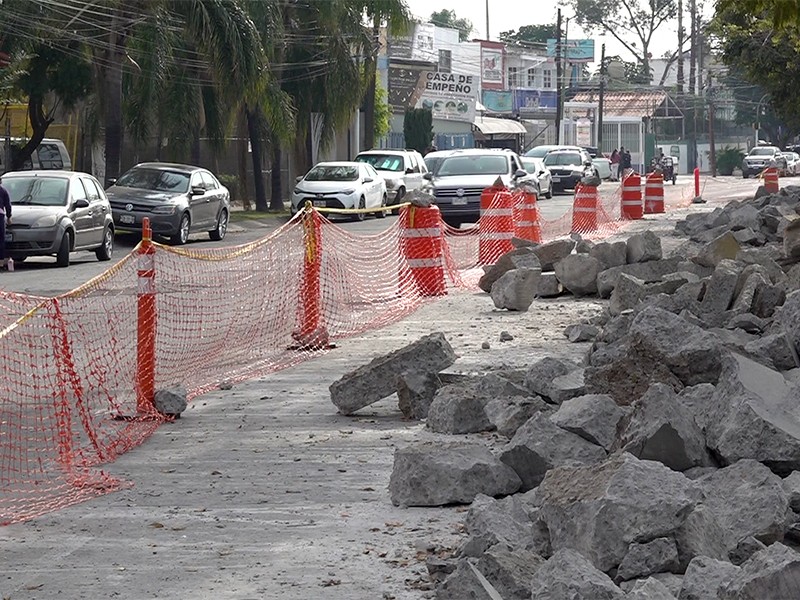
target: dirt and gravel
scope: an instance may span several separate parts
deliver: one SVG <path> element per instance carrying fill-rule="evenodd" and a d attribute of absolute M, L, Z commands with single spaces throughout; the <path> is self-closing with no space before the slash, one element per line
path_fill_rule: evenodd
<path fill-rule="evenodd" d="M 463 538 L 464 507 L 398 508 L 391 504 L 387 490 L 395 448 L 412 440 L 441 439 L 417 422 L 403 419 L 394 396 L 348 416 L 338 415 L 327 387 L 350 370 L 434 331 L 443 331 L 459 357 L 449 372 L 482 373 L 504 367 L 525 367 L 543 356 L 561 356 L 580 361 L 588 343 L 569 344 L 563 328 L 600 312 L 607 300 L 565 297 L 535 301 L 527 313 L 498 312 L 485 292 L 461 291 L 433 301 L 395 325 L 338 343 L 338 348 L 296 367 L 197 398 L 178 421 L 163 426 L 147 443 L 107 466 L 108 472 L 135 483 L 133 487 L 21 524 L 4 527 L 1 540 L 0 597 L 12 599 L 148 599 L 152 598 L 326 600 L 417 599 L 433 596 L 425 562 L 432 555 L 447 557 Z M 737 197 L 752 196 L 756 183 L 737 184 L 706 195 L 710 202 L 631 224 L 618 238 L 647 228 L 661 234 L 665 255 L 682 241 L 671 234 L 675 222 L 691 211 L 707 211 Z M 489 442 L 494 433 L 469 435 L 469 439 Z"/>

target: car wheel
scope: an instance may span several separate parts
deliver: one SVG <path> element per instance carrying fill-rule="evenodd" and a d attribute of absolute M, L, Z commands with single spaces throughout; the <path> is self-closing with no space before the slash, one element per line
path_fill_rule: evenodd
<path fill-rule="evenodd" d="M 229 220 L 228 211 L 224 208 L 220 213 L 217 222 L 216 228 L 213 230 L 208 232 L 211 240 L 218 241 L 223 240 L 226 234 Z"/>
<path fill-rule="evenodd" d="M 184 213 L 181 218 L 178 230 L 175 234 L 171 236 L 170 240 L 173 245 L 183 245 L 187 243 L 189 236 L 191 220 L 188 213 Z"/>
<path fill-rule="evenodd" d="M 553 195 L 553 192 L 552 183 L 549 187 L 547 193 L 543 196 L 547 199 L 552 199 Z"/>
<path fill-rule="evenodd" d="M 360 212 L 353 215 L 353 221 L 364 221 L 366 217 L 366 213 Z M 366 208 L 366 201 L 363 195 L 359 200 L 358 209 L 362 209 Z"/>
<path fill-rule="evenodd" d="M 745 171 L 743 171 L 742 175 L 743 179 L 747 179 L 749 178 L 749 174 Z"/>
<path fill-rule="evenodd" d="M 95 250 L 96 257 L 100 261 L 106 261 L 111 260 L 113 252 L 114 242 L 114 232 L 112 227 L 106 227 L 103 234 L 103 241 L 101 246 Z"/>
<path fill-rule="evenodd" d="M 60 245 L 56 257 L 56 265 L 59 267 L 68 267 L 70 263 L 70 254 L 72 246 L 72 233 L 67 230 L 62 237 Z"/>
<path fill-rule="evenodd" d="M 380 211 L 376 214 L 377 218 L 385 218 L 387 215 L 387 211 Z M 381 206 L 383 207 L 387 206 L 387 201 L 388 199 L 386 194 L 384 194 L 382 198 L 382 202 Z"/>

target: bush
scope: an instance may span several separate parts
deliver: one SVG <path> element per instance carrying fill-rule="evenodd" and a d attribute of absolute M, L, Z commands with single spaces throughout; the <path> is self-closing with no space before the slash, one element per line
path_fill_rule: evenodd
<path fill-rule="evenodd" d="M 732 175 L 734 170 L 735 169 L 740 167 L 745 154 L 740 149 L 732 147 L 725 146 L 722 150 L 718 151 L 716 157 L 717 169 L 720 175 Z"/>
<path fill-rule="evenodd" d="M 406 109 L 403 126 L 406 147 L 416 150 L 424 155 L 427 149 L 429 148 L 434 136 L 432 121 L 432 113 L 430 109 Z"/>
<path fill-rule="evenodd" d="M 229 189 L 231 203 L 236 202 L 240 202 L 242 197 L 240 193 L 240 182 L 238 176 L 229 174 L 221 174 L 217 176 L 220 182 Z"/>

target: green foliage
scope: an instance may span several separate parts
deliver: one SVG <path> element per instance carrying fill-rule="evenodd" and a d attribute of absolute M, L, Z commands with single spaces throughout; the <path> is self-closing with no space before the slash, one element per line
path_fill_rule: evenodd
<path fill-rule="evenodd" d="M 555 39 L 557 36 L 555 23 L 551 24 L 535 25 L 526 25 L 522 26 L 517 30 L 511 30 L 500 33 L 500 40 L 505 43 L 516 44 L 534 43 L 535 44 L 546 44 L 548 39 Z"/>
<path fill-rule="evenodd" d="M 441 11 L 433 12 L 430 17 L 429 22 L 440 26 L 459 30 L 459 40 L 462 41 L 469 39 L 473 29 L 473 25 L 471 21 L 465 18 L 458 18 L 456 14 L 455 10 L 442 9 Z"/>
<path fill-rule="evenodd" d="M 391 126 L 390 120 L 392 112 L 387 99 L 387 92 L 378 80 L 376 80 L 375 91 L 375 114 L 374 118 L 375 130 L 374 134 L 376 140 L 386 136 L 390 130 Z"/>
<path fill-rule="evenodd" d="M 718 150 L 716 154 L 716 165 L 718 170 L 721 175 L 732 175 L 734 169 L 740 167 L 745 154 L 737 148 L 726 146 L 722 150 Z"/>
<path fill-rule="evenodd" d="M 411 108 L 405 110 L 403 129 L 406 147 L 416 150 L 423 154 L 430 146 L 434 136 L 432 121 L 432 112 L 428 109 L 417 109 Z"/>
<path fill-rule="evenodd" d="M 227 187 L 230 193 L 230 198 L 231 202 L 238 202 L 241 200 L 242 196 L 240 192 L 240 181 L 238 175 L 226 174 L 217 174 L 217 177 L 222 184 Z"/>

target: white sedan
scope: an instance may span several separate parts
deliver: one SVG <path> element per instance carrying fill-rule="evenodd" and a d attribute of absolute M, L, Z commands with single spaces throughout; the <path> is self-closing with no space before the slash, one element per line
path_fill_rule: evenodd
<path fill-rule="evenodd" d="M 787 167 L 786 169 L 787 175 L 797 175 L 800 171 L 800 155 L 794 152 L 783 152 L 783 155 L 786 159 L 787 163 Z"/>
<path fill-rule="evenodd" d="M 552 177 L 549 169 L 541 158 L 522 156 L 521 159 L 522 165 L 526 172 L 535 176 L 538 180 L 540 193 L 544 198 L 552 198 L 553 193 L 552 186 Z"/>
<path fill-rule="evenodd" d="M 352 209 L 379 208 L 387 205 L 387 194 L 385 181 L 372 166 L 366 163 L 338 161 L 318 163 L 303 177 L 299 177 L 292 194 L 291 207 L 292 214 L 299 212 L 308 200 L 314 207 L 334 209 Z M 364 220 L 367 215 L 364 211 L 352 215 L 353 220 Z M 385 211 L 378 210 L 372 213 L 381 218 L 385 217 Z"/>

